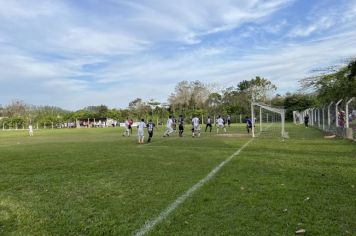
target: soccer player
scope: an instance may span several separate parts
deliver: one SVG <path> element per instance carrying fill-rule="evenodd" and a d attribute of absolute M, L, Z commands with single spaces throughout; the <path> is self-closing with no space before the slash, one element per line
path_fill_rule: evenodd
<path fill-rule="evenodd" d="M 224 121 L 221 117 L 220 115 L 217 120 L 217 133 L 219 133 L 219 129 L 224 129 L 225 134 L 226 133 L 226 129 L 224 123 Z"/>
<path fill-rule="evenodd" d="M 184 119 L 182 115 L 181 114 L 178 120 L 179 126 L 179 137 L 183 137 L 184 127 Z"/>
<path fill-rule="evenodd" d="M 198 136 L 199 138 L 200 136 L 200 122 L 198 117 L 197 116 L 193 116 L 195 117 L 192 120 L 193 129 L 192 130 L 192 137 Z"/>
<path fill-rule="evenodd" d="M 133 119 L 130 119 L 129 122 L 129 126 L 128 127 L 131 134 L 132 134 L 132 131 Z"/>
<path fill-rule="evenodd" d="M 173 123 L 172 124 L 173 132 L 176 132 L 177 120 L 174 118 L 172 118 Z"/>
<path fill-rule="evenodd" d="M 31 123 L 29 126 L 29 136 L 31 136 L 32 138 L 33 134 L 33 127 Z"/>
<path fill-rule="evenodd" d="M 147 125 L 148 135 L 149 135 L 147 143 L 148 141 L 148 144 L 151 140 L 153 136 L 153 132 L 155 125 L 152 121 L 151 119 L 150 119 Z"/>
<path fill-rule="evenodd" d="M 304 121 L 305 127 L 308 127 L 309 121 L 309 116 L 307 113 L 304 118 Z"/>
<path fill-rule="evenodd" d="M 123 136 L 125 136 L 129 137 L 130 135 L 130 129 L 131 125 L 130 127 L 130 122 L 128 118 L 127 118 L 125 122 L 125 130 L 123 134 Z"/>
<path fill-rule="evenodd" d="M 139 144 L 143 144 L 144 142 L 144 128 L 146 128 L 146 123 L 145 125 L 144 119 L 141 119 L 141 120 L 138 125 L 138 142 Z"/>
<path fill-rule="evenodd" d="M 230 128 L 231 120 L 231 118 L 229 114 L 227 117 L 227 123 L 229 128 Z"/>
<path fill-rule="evenodd" d="M 205 133 L 207 130 L 209 126 L 210 128 L 210 133 L 212 130 L 212 121 L 209 115 L 206 122 L 206 126 Z"/>
<path fill-rule="evenodd" d="M 173 131 L 172 126 L 173 122 L 172 117 L 170 114 L 168 121 L 167 119 L 166 128 L 166 130 L 163 136 L 164 137 L 170 136 L 171 133 L 172 135 Z"/>
<path fill-rule="evenodd" d="M 248 133 L 250 133 L 250 129 L 252 129 L 252 122 L 251 118 L 247 117 L 245 118 L 246 124 L 246 128 Z"/>

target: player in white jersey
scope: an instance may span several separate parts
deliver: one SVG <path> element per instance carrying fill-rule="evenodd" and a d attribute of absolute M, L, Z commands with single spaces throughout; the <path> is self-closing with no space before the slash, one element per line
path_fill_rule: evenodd
<path fill-rule="evenodd" d="M 219 133 L 219 129 L 224 129 L 225 134 L 226 133 L 226 129 L 224 123 L 224 121 L 221 117 L 220 115 L 217 120 L 217 133 Z"/>
<path fill-rule="evenodd" d="M 143 144 L 144 142 L 144 128 L 146 128 L 146 123 L 145 125 L 144 119 L 141 119 L 141 120 L 138 125 L 138 142 L 139 144 Z"/>
<path fill-rule="evenodd" d="M 193 137 L 197 136 L 200 137 L 200 122 L 198 117 L 196 115 L 192 120 L 193 129 L 192 130 L 192 135 Z"/>
<path fill-rule="evenodd" d="M 29 136 L 33 136 L 33 127 L 31 123 L 29 126 Z"/>
<path fill-rule="evenodd" d="M 125 122 L 125 132 L 124 130 L 123 136 L 127 136 L 128 138 L 130 135 L 130 122 L 128 118 L 127 118 Z"/>
<path fill-rule="evenodd" d="M 167 120 L 165 133 L 164 133 L 163 137 L 166 137 L 173 133 L 173 129 L 172 127 L 173 123 L 172 116 L 169 116 L 169 119 Z"/>

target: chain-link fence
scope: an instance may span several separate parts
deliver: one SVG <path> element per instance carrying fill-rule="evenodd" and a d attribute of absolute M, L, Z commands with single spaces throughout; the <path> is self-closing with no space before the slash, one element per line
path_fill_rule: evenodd
<path fill-rule="evenodd" d="M 356 140 L 356 98 L 349 99 L 340 99 L 340 100 L 331 102 L 320 107 L 313 108 L 309 108 L 303 111 L 294 111 L 293 113 L 294 123 L 299 124 L 303 123 L 307 126 L 311 126 L 322 130 L 328 133 L 337 135 L 338 136 L 350 139 Z"/>

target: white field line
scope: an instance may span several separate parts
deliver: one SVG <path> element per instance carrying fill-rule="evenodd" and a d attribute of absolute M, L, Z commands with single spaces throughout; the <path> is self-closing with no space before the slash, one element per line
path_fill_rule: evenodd
<path fill-rule="evenodd" d="M 173 202 L 164 210 L 157 216 L 151 219 L 144 224 L 141 228 L 134 232 L 134 236 L 140 236 L 144 235 L 150 231 L 151 229 L 164 220 L 180 205 L 188 199 L 193 193 L 199 189 L 207 182 L 215 176 L 223 166 L 230 162 L 235 156 L 239 155 L 242 150 L 248 146 L 253 139 L 251 139 L 226 159 L 218 165 L 202 179 L 180 196 Z"/>
<path fill-rule="evenodd" d="M 198 146 L 186 146 L 181 148 L 183 149 L 182 150 L 200 149 L 207 150 L 207 149 L 222 150 L 235 150 L 237 149 L 232 147 L 230 148 L 223 148 L 219 147 L 203 146 L 204 147 Z M 158 148 L 170 148 L 173 146 L 165 145 L 153 145 L 149 146 L 141 145 L 142 146 L 137 146 L 137 148 L 143 148 L 147 149 Z"/>

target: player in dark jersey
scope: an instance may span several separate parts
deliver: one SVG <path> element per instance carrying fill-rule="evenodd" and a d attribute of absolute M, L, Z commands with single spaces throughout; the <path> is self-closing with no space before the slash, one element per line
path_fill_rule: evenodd
<path fill-rule="evenodd" d="M 207 130 L 209 126 L 210 128 L 210 133 L 212 130 L 212 120 L 209 115 L 206 122 L 206 126 L 205 133 Z"/>
<path fill-rule="evenodd" d="M 129 120 L 129 124 L 128 128 L 131 134 L 132 134 L 132 126 L 134 122 L 133 123 L 133 119 L 131 119 Z"/>
<path fill-rule="evenodd" d="M 231 117 L 229 114 L 227 117 L 227 122 L 229 129 L 230 127 L 231 121 Z"/>
<path fill-rule="evenodd" d="M 172 123 L 173 132 L 176 132 L 177 123 L 177 119 L 173 118 L 172 117 L 173 125 Z"/>
<path fill-rule="evenodd" d="M 155 125 L 152 121 L 151 119 L 150 119 L 146 126 L 147 126 L 148 134 L 149 135 L 147 143 L 148 141 L 148 144 L 151 140 L 153 136 L 153 132 Z"/>
<path fill-rule="evenodd" d="M 178 120 L 179 128 L 179 137 L 183 137 L 184 127 L 184 119 L 182 115 L 181 114 Z"/>
<path fill-rule="evenodd" d="M 252 122 L 251 118 L 247 117 L 245 118 L 246 124 L 246 128 L 248 133 L 250 133 L 250 129 L 252 129 Z"/>

